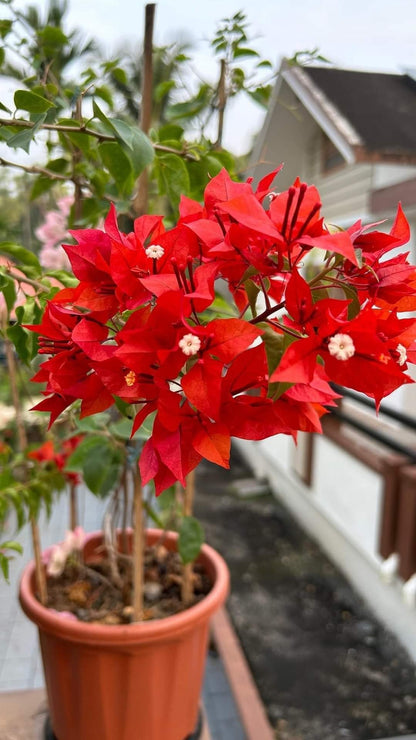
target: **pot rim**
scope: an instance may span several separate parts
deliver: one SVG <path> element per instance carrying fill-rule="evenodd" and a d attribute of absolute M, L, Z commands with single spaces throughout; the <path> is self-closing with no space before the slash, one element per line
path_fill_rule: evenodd
<path fill-rule="evenodd" d="M 163 618 L 124 625 L 108 625 L 94 624 L 67 619 L 41 604 L 34 595 L 35 565 L 33 560 L 25 567 L 20 581 L 19 598 L 23 610 L 30 620 L 43 630 L 58 637 L 78 643 L 116 645 L 137 644 L 172 639 L 192 629 L 209 618 L 221 605 L 226 599 L 229 589 L 229 573 L 226 563 L 220 554 L 209 545 L 203 544 L 198 560 L 205 564 L 213 580 L 213 584 L 209 593 L 199 602 L 180 613 Z M 88 533 L 87 542 L 103 537 L 101 531 Z M 147 534 L 156 539 L 162 534 L 162 530 L 148 529 Z M 178 537 L 177 533 L 167 532 L 167 540 L 174 543 Z"/>

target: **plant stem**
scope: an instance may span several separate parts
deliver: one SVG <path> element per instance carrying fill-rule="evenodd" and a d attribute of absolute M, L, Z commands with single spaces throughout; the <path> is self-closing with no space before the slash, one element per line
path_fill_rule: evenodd
<path fill-rule="evenodd" d="M 73 532 L 78 525 L 77 504 L 77 494 L 76 485 L 73 481 L 70 484 L 70 528 Z"/>
<path fill-rule="evenodd" d="M 220 74 L 218 86 L 218 122 L 217 139 L 215 143 L 215 148 L 221 148 L 222 144 L 224 120 L 225 109 L 227 100 L 226 91 L 226 74 L 227 64 L 225 59 L 220 59 Z"/>
<path fill-rule="evenodd" d="M 93 129 L 87 128 L 83 123 L 79 126 L 75 126 L 59 124 L 43 124 L 40 128 L 45 130 L 54 131 L 65 133 L 71 133 L 82 134 L 92 136 L 100 142 L 118 142 L 117 138 L 110 134 L 103 134 Z M 71 180 L 71 177 L 59 174 L 42 168 L 25 166 L 18 163 L 9 162 L 0 157 L 0 165 L 15 167 L 22 169 L 30 173 L 39 174 L 44 174 L 58 180 Z M 197 157 L 186 149 L 180 150 L 158 143 L 152 143 L 153 148 L 157 151 L 172 153 L 193 161 L 198 161 Z M 20 128 L 33 128 L 35 124 L 33 122 L 22 119 L 8 119 L 0 118 L 0 126 L 12 126 Z"/>
<path fill-rule="evenodd" d="M 6 271 L 8 275 L 19 283 L 22 283 L 30 285 L 40 292 L 44 292 L 49 293 L 50 289 L 48 288 L 38 281 L 27 278 L 24 274 L 21 275 L 13 271 L 10 267 L 6 266 Z"/>
<path fill-rule="evenodd" d="M 128 516 L 129 499 L 128 492 L 128 484 L 127 467 L 124 463 L 121 480 L 121 485 L 123 497 L 122 510 L 122 520 L 121 539 L 122 549 L 124 554 L 128 554 L 128 540 L 127 536 Z"/>
<path fill-rule="evenodd" d="M 74 220 L 76 225 L 81 218 L 82 212 L 82 205 L 83 193 L 81 185 L 78 178 L 76 176 L 76 167 L 82 160 L 82 150 L 75 146 L 72 156 L 72 166 L 73 172 L 72 179 L 74 183 Z M 82 120 L 82 97 L 79 96 L 76 103 L 76 109 L 74 118 L 79 121 L 81 126 Z"/>
<path fill-rule="evenodd" d="M 189 563 L 186 563 L 183 568 L 183 575 L 181 592 L 182 600 L 185 605 L 188 605 L 192 602 L 194 593 L 193 588 L 193 562 Z M 195 471 L 193 470 L 187 477 L 185 490 L 184 493 L 184 516 L 190 516 L 192 515 L 195 490 Z"/>
<path fill-rule="evenodd" d="M 153 69 L 153 33 L 155 9 L 155 4 L 147 4 L 145 7 L 145 24 L 144 45 L 142 94 L 140 124 L 142 131 L 147 134 L 151 125 L 152 107 Z M 149 184 L 148 168 L 146 167 L 140 175 L 137 182 L 137 192 L 133 200 L 133 207 L 138 216 L 142 215 L 147 211 Z"/>
<path fill-rule="evenodd" d="M 24 455 L 27 447 L 27 438 L 23 420 L 18 387 L 17 386 L 17 368 L 12 344 L 5 334 L 4 342 L 12 396 L 16 414 L 16 423 L 18 438 L 19 451 Z M 30 519 L 33 549 L 35 561 L 36 582 L 40 601 L 42 605 L 46 605 L 47 601 L 47 592 L 46 579 L 41 556 L 41 548 L 38 524 L 33 514 Z"/>
<path fill-rule="evenodd" d="M 65 181 L 69 179 L 66 175 L 60 174 L 39 166 L 31 165 L 31 166 L 9 161 L 1 157 L 0 160 L 0 165 L 2 166 L 16 168 L 23 170 L 30 174 L 40 174 L 54 180 Z"/>
<path fill-rule="evenodd" d="M 139 472 L 137 467 L 133 467 L 134 494 L 134 514 L 133 537 L 133 621 L 140 621 L 143 617 L 144 556 L 144 536 L 143 497 L 143 491 Z"/>

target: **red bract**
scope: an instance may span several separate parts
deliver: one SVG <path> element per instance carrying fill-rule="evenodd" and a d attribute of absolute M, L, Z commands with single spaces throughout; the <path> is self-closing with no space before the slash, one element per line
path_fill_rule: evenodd
<path fill-rule="evenodd" d="M 68 481 L 74 484 L 80 483 L 80 476 L 76 473 L 65 471 L 65 466 L 68 459 L 83 439 L 83 435 L 75 435 L 70 438 L 63 440 L 56 446 L 57 443 L 51 440 L 44 442 L 40 447 L 33 449 L 26 454 L 28 458 L 36 461 L 41 464 L 46 463 L 53 463 L 63 474 Z"/>
<path fill-rule="evenodd" d="M 331 381 L 364 392 L 378 402 L 401 384 L 412 382 L 405 370 L 416 357 L 416 321 L 398 316 L 398 311 L 416 308 L 416 271 L 405 255 L 388 254 L 408 240 L 408 224 L 400 207 L 390 234 L 362 227 L 360 222 L 347 231 L 329 229 L 322 218 L 319 191 L 297 180 L 285 193 L 270 192 L 277 170 L 264 178 L 253 193 L 250 182 L 236 183 L 224 170 L 207 184 L 203 205 L 182 196 L 178 223 L 166 232 L 160 216 L 143 216 L 135 221 L 133 233 L 123 234 L 112 207 L 103 228 L 73 232 L 77 244 L 66 247 L 79 285 L 59 292 L 47 307 L 41 325 L 29 327 L 40 334 L 40 352 L 52 355 L 41 367 L 34 379 L 46 382 L 45 398 L 36 408 L 51 412 L 51 422 L 76 400 L 81 400 L 81 415 L 94 414 L 121 399 L 134 406 L 133 435 L 150 414 L 154 414 L 153 428 L 139 459 L 143 482 L 154 480 L 157 494 L 178 479 L 181 483 L 202 458 L 228 467 L 231 436 L 256 440 L 280 433 L 296 436 L 297 431 L 320 431 L 320 418 L 339 398 L 330 385 Z"/>

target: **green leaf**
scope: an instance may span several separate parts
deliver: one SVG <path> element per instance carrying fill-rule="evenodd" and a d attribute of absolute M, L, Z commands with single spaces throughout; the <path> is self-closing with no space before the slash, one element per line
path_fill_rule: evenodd
<path fill-rule="evenodd" d="M 79 282 L 77 278 L 73 275 L 69 273 L 64 270 L 52 270 L 45 273 L 46 276 L 51 277 L 57 279 L 60 283 L 66 287 L 75 287 Z"/>
<path fill-rule="evenodd" d="M 10 541 L 3 542 L 0 544 L 0 548 L 3 549 L 8 550 L 12 550 L 21 554 L 23 553 L 23 548 L 21 544 L 15 541 L 10 540 Z"/>
<path fill-rule="evenodd" d="M 99 97 L 101 99 L 111 108 L 113 107 L 113 100 L 112 95 L 110 90 L 107 86 L 103 85 L 95 87 L 95 95 Z"/>
<path fill-rule="evenodd" d="M 173 485 L 166 489 L 158 496 L 157 501 L 158 508 L 162 511 L 170 511 L 174 508 L 176 498 L 175 485 Z"/>
<path fill-rule="evenodd" d="M 234 58 L 241 57 L 259 57 L 259 53 L 251 48 L 236 47 L 233 53 Z"/>
<path fill-rule="evenodd" d="M 244 284 L 245 289 L 248 297 L 251 309 L 254 317 L 257 316 L 256 308 L 256 304 L 258 295 L 261 290 L 260 286 L 259 286 L 251 280 L 247 280 Z"/>
<path fill-rule="evenodd" d="M 15 347 L 20 360 L 25 364 L 28 365 L 33 358 L 34 355 L 32 351 L 33 344 L 32 339 L 29 335 L 19 324 L 15 324 L 7 329 L 7 335 Z"/>
<path fill-rule="evenodd" d="M 254 101 L 264 107 L 267 107 L 270 97 L 272 89 L 272 85 L 263 85 L 265 86 L 260 86 L 253 90 L 246 90 L 246 91 Z"/>
<path fill-rule="evenodd" d="M 10 114 L 11 112 L 12 111 L 1 102 L 0 103 L 0 109 Z"/>
<path fill-rule="evenodd" d="M 65 471 L 78 472 L 82 472 L 84 482 L 93 493 L 99 496 L 105 496 L 114 486 L 118 478 L 120 470 L 121 456 L 119 452 L 110 440 L 98 435 L 86 437 L 79 445 L 69 458 L 65 467 Z"/>
<path fill-rule="evenodd" d="M 55 185 L 55 181 L 51 178 L 44 175 L 39 175 L 35 180 L 33 184 L 32 188 L 30 192 L 30 196 L 31 200 L 37 199 L 40 195 L 49 190 Z"/>
<path fill-rule="evenodd" d="M 0 568 L 7 583 L 9 580 L 9 559 L 0 551 Z"/>
<path fill-rule="evenodd" d="M 27 111 L 31 113 L 44 113 L 54 106 L 49 100 L 29 90 L 16 90 L 14 97 L 15 108 Z"/>
<path fill-rule="evenodd" d="M 119 67 L 115 67 L 111 72 L 112 77 L 120 84 L 124 86 L 128 86 L 128 80 L 127 75 L 124 69 Z"/>
<path fill-rule="evenodd" d="M 199 553 L 204 540 L 204 532 L 202 527 L 198 520 L 190 516 L 185 516 L 182 520 L 179 531 L 178 550 L 183 563 L 186 564 L 195 560 Z"/>
<path fill-rule="evenodd" d="M 88 457 L 95 454 L 95 449 L 102 447 L 104 441 L 102 436 L 93 436 L 87 437 L 83 440 L 80 443 L 68 459 L 65 466 L 65 470 L 71 472 L 81 472 L 84 464 Z"/>
<path fill-rule="evenodd" d="M 164 154 L 158 156 L 158 174 L 164 191 L 171 202 L 176 211 L 179 205 L 180 197 L 183 194 L 188 195 L 190 188 L 190 183 L 189 176 L 186 165 L 181 157 L 174 154 Z"/>
<path fill-rule="evenodd" d="M 105 497 L 114 487 L 118 479 L 120 471 L 120 463 L 108 454 L 108 445 L 105 447 L 94 449 L 94 455 L 87 458 L 84 464 L 82 474 L 85 483 L 92 492 L 98 496 Z"/>
<path fill-rule="evenodd" d="M 166 124 L 158 129 L 157 133 L 159 142 L 163 142 L 167 140 L 175 140 L 179 141 L 183 138 L 184 131 L 183 127 L 176 124 Z"/>
<path fill-rule="evenodd" d="M 14 306 L 16 299 L 16 292 L 15 287 L 14 280 L 8 276 L 0 273 L 0 290 L 3 294 L 9 313 L 11 312 Z"/>
<path fill-rule="evenodd" d="M 174 104 L 169 107 L 167 113 L 168 120 L 173 120 L 185 118 L 191 118 L 199 114 L 206 106 L 208 104 L 212 94 L 212 90 L 210 86 L 206 84 L 202 84 L 197 94 L 186 101 Z"/>
<path fill-rule="evenodd" d="M 43 28 L 37 31 L 37 35 L 43 45 L 49 49 L 55 49 L 59 47 L 63 46 L 69 42 L 68 38 L 62 30 L 56 26 L 48 25 Z"/>
<path fill-rule="evenodd" d="M 278 334 L 270 327 L 266 325 L 266 329 L 262 324 L 263 333 L 262 337 L 265 347 L 269 375 L 271 375 L 277 367 L 287 346 L 284 340 L 284 335 Z"/>
<path fill-rule="evenodd" d="M 118 410 L 122 415 L 124 417 L 128 419 L 133 419 L 135 414 L 133 406 L 127 402 L 117 396 L 114 396 L 114 401 L 116 406 Z"/>
<path fill-rule="evenodd" d="M 133 131 L 131 151 L 131 159 L 136 177 L 141 173 L 146 166 L 152 163 L 155 157 L 155 151 L 148 137 L 139 129 L 136 127 Z"/>
<path fill-rule="evenodd" d="M 19 262 L 19 267 L 21 266 L 23 270 L 25 265 L 27 265 L 36 268 L 39 274 L 41 274 L 41 267 L 38 259 L 34 253 L 19 245 L 9 242 L 0 242 L 0 253 L 5 254 L 10 257 L 15 261 Z"/>
<path fill-rule="evenodd" d="M 30 145 L 35 135 L 39 129 L 46 118 L 46 114 L 41 114 L 37 116 L 33 126 L 20 131 L 7 139 L 7 145 L 12 148 L 21 148 L 28 153 L 30 148 Z"/>
<path fill-rule="evenodd" d="M 0 35 L 2 39 L 4 39 L 12 29 L 12 20 L 8 19 L 1 19 L 0 22 Z"/>
<path fill-rule="evenodd" d="M 98 105 L 94 99 L 93 102 L 93 110 L 94 116 L 100 120 L 105 126 L 108 129 L 112 130 L 112 127 L 110 122 L 108 118 L 101 109 Z"/>
<path fill-rule="evenodd" d="M 98 147 L 103 163 L 114 179 L 121 193 L 125 193 L 131 190 L 133 170 L 130 160 L 118 143 L 114 142 L 103 142 Z"/>
<path fill-rule="evenodd" d="M 176 87 L 176 82 L 173 80 L 167 80 L 162 82 L 157 85 L 154 91 L 154 98 L 156 102 L 160 102 L 165 96 L 169 94 L 170 91 Z"/>
<path fill-rule="evenodd" d="M 119 438 L 125 440 L 129 440 L 131 436 L 133 420 L 131 419 L 123 418 L 114 423 L 109 426 L 110 433 Z"/>

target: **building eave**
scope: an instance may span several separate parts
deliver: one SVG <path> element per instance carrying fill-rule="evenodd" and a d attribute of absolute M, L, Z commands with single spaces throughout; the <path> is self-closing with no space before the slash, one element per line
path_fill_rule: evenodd
<path fill-rule="evenodd" d="M 322 91 L 310 78 L 304 70 L 299 67 L 289 67 L 284 64 L 280 74 L 301 102 L 342 155 L 347 163 L 352 164 L 356 162 L 356 156 L 355 151 L 356 147 L 363 147 L 364 142 L 356 130 Z"/>

